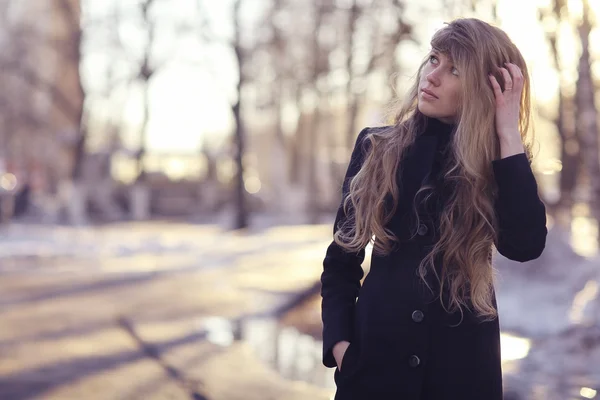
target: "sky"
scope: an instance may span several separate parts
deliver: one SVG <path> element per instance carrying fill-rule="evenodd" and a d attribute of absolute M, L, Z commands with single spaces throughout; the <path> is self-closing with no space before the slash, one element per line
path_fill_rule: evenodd
<path fill-rule="evenodd" d="M 169 60 L 168 66 L 160 71 L 153 80 L 150 89 L 151 118 L 148 129 L 148 146 L 151 151 L 180 152 L 197 152 L 204 139 L 223 141 L 232 124 L 229 105 L 234 96 L 233 87 L 237 78 L 234 70 L 230 51 L 224 46 L 203 47 L 194 37 L 182 42 L 173 40 L 168 36 L 158 44 L 156 54 L 163 54 L 164 60 Z M 498 0 L 500 25 L 513 40 L 523 53 L 531 70 L 533 92 L 538 101 L 544 103 L 551 102 L 557 90 L 558 76 L 549 63 L 548 50 L 541 27 L 537 22 L 537 6 L 547 4 L 550 0 Z M 94 104 L 105 113 L 123 117 L 129 127 L 125 143 L 135 148 L 139 138 L 138 127 L 142 117 L 141 90 L 122 90 L 109 99 L 95 99 Z M 231 0 L 204 0 L 218 34 L 227 36 L 230 32 L 229 17 Z M 157 10 L 161 13 L 170 13 L 177 17 L 190 17 L 190 22 L 197 15 L 196 0 L 170 0 L 168 5 Z M 93 86 L 107 64 L 116 62 L 107 56 L 95 55 L 84 62 L 84 77 L 87 76 L 87 84 Z M 134 24 L 122 28 L 121 36 L 133 55 L 143 46 L 144 38 Z M 93 18 L 107 12 L 117 0 L 84 0 L 88 17 Z M 427 23 L 418 23 L 419 33 L 425 38 L 431 36 L 446 20 L 434 12 L 429 14 Z M 250 0 L 244 12 L 250 22 L 260 8 L 261 0 Z M 562 53 L 573 60 L 579 50 L 570 43 L 559 43 Z M 569 0 L 570 10 L 576 14 L 581 7 L 581 0 Z M 426 50 L 414 48 L 415 66 Z M 575 81 L 575 75 L 567 70 L 563 72 L 568 81 Z M 591 1 L 596 11 L 600 16 L 600 2 Z M 597 30 L 591 42 L 600 44 Z M 130 8 L 135 2 L 127 2 Z M 175 48 L 173 43 L 181 43 Z M 437 4 L 437 0 L 429 2 Z M 167 26 L 165 32 L 171 29 Z"/>

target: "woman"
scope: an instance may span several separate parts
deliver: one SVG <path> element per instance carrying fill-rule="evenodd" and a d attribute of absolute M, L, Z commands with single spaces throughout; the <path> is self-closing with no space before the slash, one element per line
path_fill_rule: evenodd
<path fill-rule="evenodd" d="M 545 207 L 538 194 L 537 184 L 531 169 L 529 78 L 523 56 L 503 31 L 477 19 L 457 19 L 435 33 L 431 42 L 431 51 L 422 64 L 406 101 L 396 116 L 394 126 L 363 129 L 358 136 L 343 185 L 343 199 L 334 222 L 334 239 L 327 249 L 322 276 L 323 364 L 335 368 L 336 400 L 357 399 L 437 400 L 502 399 L 502 384 L 499 325 L 493 281 L 492 246 L 509 259 L 524 262 L 539 257 L 545 246 L 547 232 Z M 374 244 L 370 270 L 363 282 L 362 264 L 368 242 Z"/>

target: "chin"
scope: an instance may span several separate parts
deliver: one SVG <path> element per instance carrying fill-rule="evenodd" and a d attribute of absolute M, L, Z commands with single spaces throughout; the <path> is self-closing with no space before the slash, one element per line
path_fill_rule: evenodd
<path fill-rule="evenodd" d="M 431 118 L 436 118 L 438 117 L 437 113 L 433 110 L 431 109 L 431 105 L 424 103 L 419 102 L 417 105 L 417 109 L 424 115 Z"/>
<path fill-rule="evenodd" d="M 434 118 L 442 120 L 446 120 L 449 118 L 447 114 L 438 112 L 429 104 L 425 102 L 421 103 L 420 101 L 417 105 L 417 109 L 425 116 L 430 118 Z"/>

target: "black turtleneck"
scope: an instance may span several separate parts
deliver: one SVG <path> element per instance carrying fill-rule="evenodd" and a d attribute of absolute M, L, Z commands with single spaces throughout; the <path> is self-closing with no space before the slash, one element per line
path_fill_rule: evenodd
<path fill-rule="evenodd" d="M 445 123 L 435 118 L 427 118 L 427 121 L 425 130 L 422 134 L 426 136 L 438 136 L 446 138 L 450 136 L 454 128 L 454 125 Z"/>
<path fill-rule="evenodd" d="M 433 183 L 435 186 L 433 197 L 428 201 L 428 205 L 424 211 L 428 213 L 434 213 L 440 209 L 442 200 L 440 197 L 443 183 L 442 170 L 443 166 L 448 155 L 449 142 L 452 136 L 454 125 L 445 123 L 434 118 L 428 118 L 426 129 L 421 133 L 425 136 L 437 136 L 437 146 L 429 177 L 429 183 Z"/>
<path fill-rule="evenodd" d="M 432 168 L 432 176 L 437 176 L 441 169 L 444 159 L 447 154 L 446 150 L 447 150 L 452 134 L 455 125 L 445 123 L 435 118 L 427 118 L 427 126 L 422 134 L 425 136 L 437 136 L 437 142 L 436 153 L 434 157 L 434 162 Z"/>

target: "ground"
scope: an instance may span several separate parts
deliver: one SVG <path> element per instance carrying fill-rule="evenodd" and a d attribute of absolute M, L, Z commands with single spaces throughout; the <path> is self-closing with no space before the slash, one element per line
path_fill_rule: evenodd
<path fill-rule="evenodd" d="M 0 355 L 0 398 L 13 400 L 28 399 L 263 399 L 330 399 L 332 390 L 287 379 L 260 359 L 250 340 L 237 340 L 222 324 L 242 316 L 266 313 L 293 295 L 314 285 L 324 227 L 264 232 L 260 234 L 226 233 L 215 227 L 180 224 L 149 223 L 145 224 L 122 224 L 99 228 L 66 228 L 14 225 L 4 230 L 0 239 Z M 258 325 L 244 322 L 243 327 Z"/>
<path fill-rule="evenodd" d="M 314 290 L 322 267 L 322 257 L 331 237 L 331 225 L 273 227 L 251 232 L 225 231 L 214 225 L 151 222 L 147 223 L 122 223 L 100 227 L 66 227 L 14 224 L 0 231 L 0 390 L 0 399 L 203 399 L 210 400 L 249 399 L 331 399 L 333 392 L 332 370 L 321 366 L 320 301 Z M 600 259 L 574 255 L 563 236 L 551 230 L 548 247 L 540 259 L 526 263 L 515 263 L 498 256 L 495 260 L 499 276 L 497 290 L 503 336 L 502 346 L 507 389 L 520 399 L 595 398 L 600 382 L 600 337 L 597 288 Z M 305 304 L 277 319 L 272 313 L 305 292 L 314 293 Z"/>

